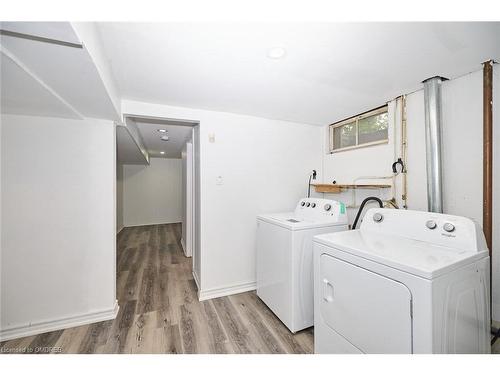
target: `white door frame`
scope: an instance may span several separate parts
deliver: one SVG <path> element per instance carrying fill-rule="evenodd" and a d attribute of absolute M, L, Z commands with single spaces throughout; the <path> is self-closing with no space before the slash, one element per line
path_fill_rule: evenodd
<path fill-rule="evenodd" d="M 193 253 L 193 244 L 194 214 L 193 210 L 194 202 L 194 188 L 193 184 L 194 180 L 193 147 L 192 142 L 190 141 L 185 144 L 185 155 L 183 155 L 183 165 L 183 173 L 185 174 L 183 177 L 183 189 L 184 187 L 183 196 L 184 199 L 183 206 L 185 218 L 183 218 L 183 225 L 185 225 L 183 236 L 183 249 L 186 257 L 191 257 Z"/>

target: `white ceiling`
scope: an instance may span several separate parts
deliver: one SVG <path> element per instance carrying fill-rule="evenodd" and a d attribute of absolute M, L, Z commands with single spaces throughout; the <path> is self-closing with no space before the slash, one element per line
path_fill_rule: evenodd
<path fill-rule="evenodd" d="M 148 161 L 144 154 L 141 152 L 141 148 L 135 143 L 135 141 L 125 126 L 117 126 L 116 129 L 117 156 L 117 162 L 120 164 L 148 164 Z"/>
<path fill-rule="evenodd" d="M 420 88 L 422 80 L 437 75 L 452 78 L 481 68 L 481 63 L 488 59 L 500 59 L 500 23 L 361 23 L 323 24 L 303 23 L 299 24 L 133 23 L 98 23 L 104 48 L 123 98 L 205 109 L 225 111 L 314 124 L 326 124 L 377 106 L 397 96 Z M 266 56 L 268 49 L 279 45 L 286 49 L 285 59 L 273 60 Z"/>
<path fill-rule="evenodd" d="M 20 66 L 16 60 L 3 53 L 0 53 L 0 64 L 1 84 L 0 90 L 2 113 L 6 113 L 24 115 L 30 115 L 51 116 L 77 119 L 81 117 L 70 108 L 37 79 Z"/>
<path fill-rule="evenodd" d="M 148 119 L 144 118 L 140 119 L 133 119 L 137 125 L 140 134 L 150 157 L 177 158 L 181 158 L 181 152 L 184 145 L 191 137 L 192 133 L 192 124 L 166 120 L 152 119 Z M 170 138 L 168 141 L 161 140 L 161 136 L 166 135 Z M 167 133 L 160 133 L 157 129 L 163 129 L 167 130 Z M 162 150 L 166 154 L 161 154 Z"/>
<path fill-rule="evenodd" d="M 100 74 L 87 48 L 75 48 L 44 42 L 2 35 L 0 41 L 2 70 L 1 101 L 1 113 L 8 113 L 77 118 L 86 117 L 109 119 L 116 119 L 116 115 L 113 105 L 104 85 Z M 66 22 L 1 22 L 0 27 L 5 30 L 30 34 L 35 36 L 51 38 L 73 43 L 81 43 L 70 23 Z"/>
<path fill-rule="evenodd" d="M 1 21 L 0 27 L 5 30 L 40 37 L 58 40 L 61 41 L 78 44 L 81 42 L 69 22 L 11 22 Z"/>

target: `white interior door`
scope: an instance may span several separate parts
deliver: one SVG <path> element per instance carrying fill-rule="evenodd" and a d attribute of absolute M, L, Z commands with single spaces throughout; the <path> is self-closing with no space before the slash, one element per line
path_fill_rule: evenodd
<path fill-rule="evenodd" d="M 320 311 L 325 324 L 342 336 L 361 351 L 365 353 L 412 353 L 412 335 L 411 294 L 408 288 L 403 284 L 362 268 L 325 254 L 320 258 L 321 296 Z"/>

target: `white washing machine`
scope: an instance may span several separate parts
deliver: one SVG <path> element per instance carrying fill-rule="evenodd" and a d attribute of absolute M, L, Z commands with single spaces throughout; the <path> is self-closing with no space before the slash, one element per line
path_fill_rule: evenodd
<path fill-rule="evenodd" d="M 450 215 L 413 211 L 372 208 L 366 214 L 359 230 L 321 235 L 314 238 L 315 330 L 315 353 L 489 353 L 491 349 L 489 342 L 490 326 L 489 307 L 489 258 L 487 248 L 481 228 L 470 219 Z"/>
<path fill-rule="evenodd" d="M 304 198 L 298 203 L 294 212 L 286 213 L 259 215 L 257 219 L 257 294 L 261 299 L 293 333 L 313 325 L 314 316 L 313 311 L 313 251 L 312 239 L 314 235 L 331 232 L 347 230 L 347 218 L 345 204 L 333 200 L 309 198 Z"/>

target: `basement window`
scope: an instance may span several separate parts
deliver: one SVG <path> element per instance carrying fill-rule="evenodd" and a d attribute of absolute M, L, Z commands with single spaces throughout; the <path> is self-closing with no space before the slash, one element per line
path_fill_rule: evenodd
<path fill-rule="evenodd" d="M 368 146 L 380 144 L 388 142 L 388 108 L 387 105 L 364 113 L 347 119 L 330 125 L 329 129 L 330 143 L 330 153 L 332 153 Z"/>

